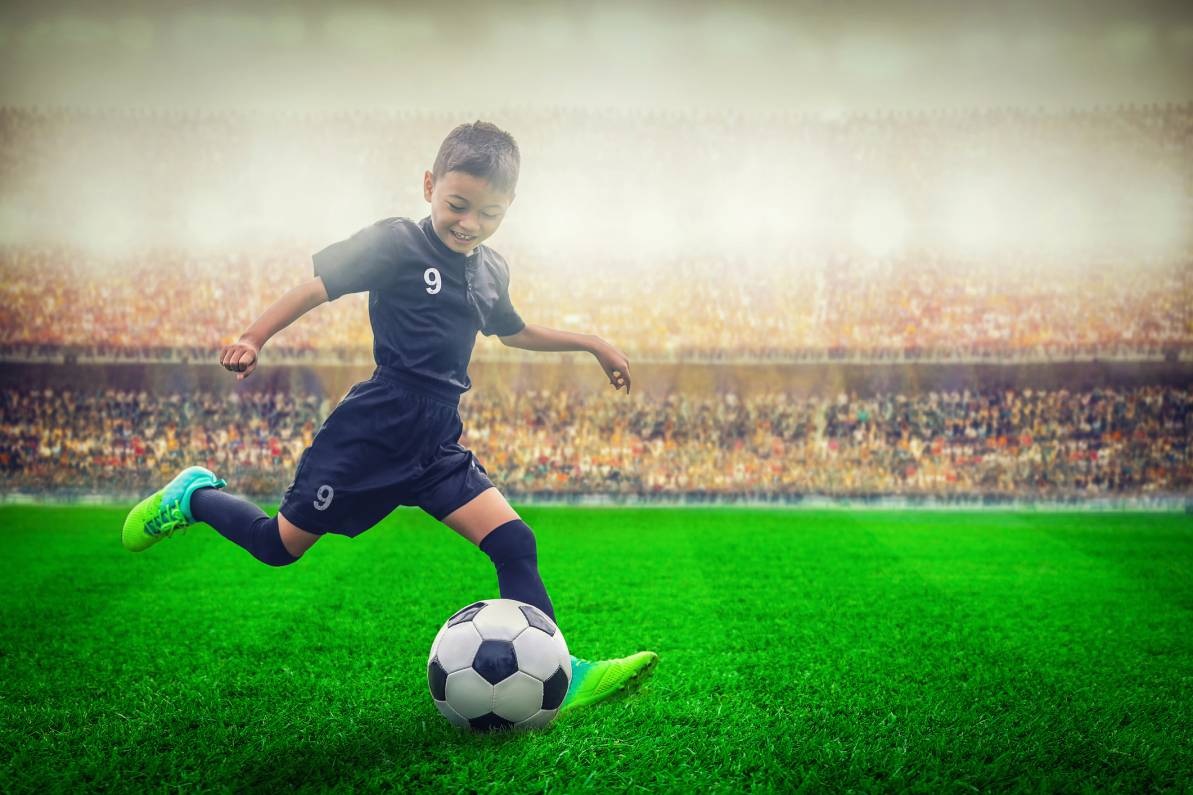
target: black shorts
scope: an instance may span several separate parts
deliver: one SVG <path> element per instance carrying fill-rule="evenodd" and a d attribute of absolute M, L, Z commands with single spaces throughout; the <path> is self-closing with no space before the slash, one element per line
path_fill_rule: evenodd
<path fill-rule="evenodd" d="M 379 367 L 371 378 L 355 385 L 328 417 L 300 458 L 293 480 L 286 491 L 278 512 L 301 530 L 321 534 L 329 532 L 353 537 L 372 527 L 399 505 L 417 506 L 439 521 L 493 485 L 480 461 L 458 442 L 463 429 L 456 401 L 416 390 L 396 380 L 389 370 Z"/>

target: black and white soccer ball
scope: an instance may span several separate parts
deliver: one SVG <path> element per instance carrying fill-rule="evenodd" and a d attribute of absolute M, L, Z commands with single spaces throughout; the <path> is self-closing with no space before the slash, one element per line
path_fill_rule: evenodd
<path fill-rule="evenodd" d="M 557 714 L 571 682 L 571 662 L 565 639 L 552 620 L 536 607 L 516 600 L 494 599 L 474 603 L 453 614 L 440 630 L 431 647 L 428 663 L 428 684 L 436 707 L 454 726 L 482 731 L 505 728 L 529 729 L 545 727 Z"/>

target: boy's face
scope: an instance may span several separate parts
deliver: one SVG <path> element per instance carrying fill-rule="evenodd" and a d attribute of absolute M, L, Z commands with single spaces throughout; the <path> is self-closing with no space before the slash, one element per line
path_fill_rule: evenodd
<path fill-rule="evenodd" d="M 436 180 L 428 170 L 424 177 L 424 197 L 431 205 L 431 221 L 436 234 L 451 250 L 461 253 L 469 253 L 496 231 L 513 199 L 513 194 L 496 189 L 488 180 L 461 171 L 449 171 Z"/>

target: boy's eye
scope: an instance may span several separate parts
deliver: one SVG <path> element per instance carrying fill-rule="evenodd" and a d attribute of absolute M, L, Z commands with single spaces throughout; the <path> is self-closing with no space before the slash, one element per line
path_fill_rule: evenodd
<path fill-rule="evenodd" d="M 500 215 L 496 213 L 482 213 L 483 216 L 488 219 L 493 220 L 497 219 Z"/>
<path fill-rule="evenodd" d="M 462 212 L 465 208 L 461 206 L 458 206 L 454 204 L 449 202 L 448 204 L 450 208 L 454 211 L 458 212 Z"/>

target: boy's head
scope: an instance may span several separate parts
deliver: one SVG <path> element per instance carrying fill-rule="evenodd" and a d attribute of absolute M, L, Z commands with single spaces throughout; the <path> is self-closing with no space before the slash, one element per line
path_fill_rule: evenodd
<path fill-rule="evenodd" d="M 519 150 L 512 136 L 490 123 L 479 121 L 455 127 L 442 143 L 432 169 L 424 175 L 424 197 L 431 205 L 431 220 L 436 234 L 453 251 L 468 253 L 495 232 L 513 200 L 520 166 Z"/>

